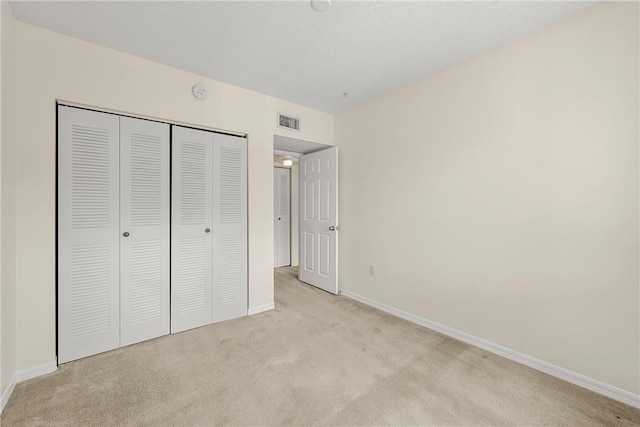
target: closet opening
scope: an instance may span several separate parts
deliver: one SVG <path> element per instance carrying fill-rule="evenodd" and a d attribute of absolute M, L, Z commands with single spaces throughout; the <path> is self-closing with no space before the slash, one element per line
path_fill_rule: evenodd
<path fill-rule="evenodd" d="M 56 334 L 58 363 L 63 363 L 153 338 L 246 315 L 248 310 L 247 207 L 247 142 L 246 137 L 171 123 L 58 103 L 56 185 Z"/>

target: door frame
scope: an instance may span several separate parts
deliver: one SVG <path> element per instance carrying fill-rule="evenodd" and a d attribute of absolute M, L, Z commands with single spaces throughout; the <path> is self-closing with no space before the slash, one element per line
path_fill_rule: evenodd
<path fill-rule="evenodd" d="M 288 136 L 273 134 L 273 152 L 274 156 L 294 157 L 294 164 L 297 163 L 298 176 L 297 179 L 298 192 L 297 203 L 297 230 L 297 266 L 301 265 L 301 257 L 300 257 L 302 241 L 300 216 L 301 212 L 301 198 L 299 197 L 300 187 L 300 178 L 301 174 L 299 160 L 301 156 L 317 152 L 336 147 L 336 145 L 327 144 L 299 139 Z M 285 167 L 277 162 L 274 157 L 274 167 Z M 293 233 L 290 236 L 291 245 L 293 245 Z M 293 248 L 291 249 L 291 257 L 293 267 Z M 336 197 L 336 204 L 338 198 L 339 188 L 337 188 Z M 275 252 L 271 265 L 275 265 Z M 293 177 L 291 180 L 291 191 L 293 191 Z M 339 258 L 336 261 L 336 271 L 338 268 Z M 292 223 L 291 227 L 293 232 L 294 227 L 292 217 Z M 275 205 L 271 210 L 275 213 Z M 294 209 L 291 204 L 290 210 Z M 275 203 L 275 196 L 272 201 Z"/>

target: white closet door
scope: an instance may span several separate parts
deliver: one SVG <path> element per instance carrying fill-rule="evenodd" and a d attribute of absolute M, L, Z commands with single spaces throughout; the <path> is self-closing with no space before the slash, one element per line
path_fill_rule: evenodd
<path fill-rule="evenodd" d="M 121 346 L 168 334 L 169 330 L 169 226 L 170 191 L 169 125 L 145 120 L 121 117 L 120 122 L 120 276 L 121 307 L 120 312 Z"/>
<path fill-rule="evenodd" d="M 214 204 L 213 227 L 214 232 L 213 275 L 213 321 L 216 322 L 247 315 L 247 207 L 247 143 L 245 138 L 219 134 L 214 134 L 214 193 Z"/>
<path fill-rule="evenodd" d="M 213 133 L 181 127 L 173 126 L 172 131 L 172 203 L 171 284 L 171 332 L 177 332 L 212 323 L 212 230 L 212 204 L 213 190 L 212 185 Z"/>
<path fill-rule="evenodd" d="M 275 195 L 274 204 L 274 219 L 276 231 L 274 239 L 276 243 L 275 253 L 276 267 L 288 266 L 291 265 L 291 236 L 290 201 L 291 197 L 290 186 L 290 169 L 275 167 L 274 183 L 275 187 L 274 191 Z"/>
<path fill-rule="evenodd" d="M 67 107 L 59 107 L 58 140 L 58 362 L 62 363 L 119 347 L 119 345 L 119 220 L 119 117 L 114 115 Z"/>

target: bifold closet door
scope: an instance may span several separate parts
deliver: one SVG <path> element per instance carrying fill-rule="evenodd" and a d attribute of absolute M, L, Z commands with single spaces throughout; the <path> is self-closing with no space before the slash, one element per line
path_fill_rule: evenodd
<path fill-rule="evenodd" d="M 247 264 L 247 140 L 244 138 L 220 134 L 214 134 L 213 168 L 214 172 L 213 227 L 214 234 L 213 267 L 213 321 L 217 322 L 247 315 L 248 306 L 247 295 L 248 281 Z"/>
<path fill-rule="evenodd" d="M 169 140 L 170 125 L 146 120 L 120 117 L 120 285 L 121 305 L 120 309 L 121 347 L 126 345 L 169 334 L 169 310 L 170 194 L 170 163 Z"/>
<path fill-rule="evenodd" d="M 212 273 L 213 251 L 212 247 L 213 233 L 213 212 L 212 208 L 213 194 L 213 133 L 173 125 L 172 132 L 172 185 L 171 300 L 171 332 L 178 332 L 212 323 Z"/>
<path fill-rule="evenodd" d="M 169 125 L 63 106 L 59 108 L 58 167 L 58 362 L 62 363 L 169 333 Z"/>
<path fill-rule="evenodd" d="M 59 107 L 58 112 L 58 345 L 58 362 L 62 363 L 119 347 L 119 308 L 120 304 L 119 285 L 119 116 L 67 107 Z"/>
<path fill-rule="evenodd" d="M 174 126 L 173 131 L 171 281 L 172 287 L 171 331 L 176 332 L 245 315 L 247 314 L 247 174 L 246 139 L 232 136 Z"/>

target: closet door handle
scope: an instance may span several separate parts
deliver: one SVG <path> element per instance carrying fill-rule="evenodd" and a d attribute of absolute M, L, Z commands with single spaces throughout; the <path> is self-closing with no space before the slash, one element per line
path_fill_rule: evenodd
<path fill-rule="evenodd" d="M 123 235 L 125 237 L 129 237 L 130 233 L 128 232 L 124 232 Z"/>
<path fill-rule="evenodd" d="M 206 228 L 205 231 L 206 233 L 210 233 L 211 229 L 210 228 Z"/>

